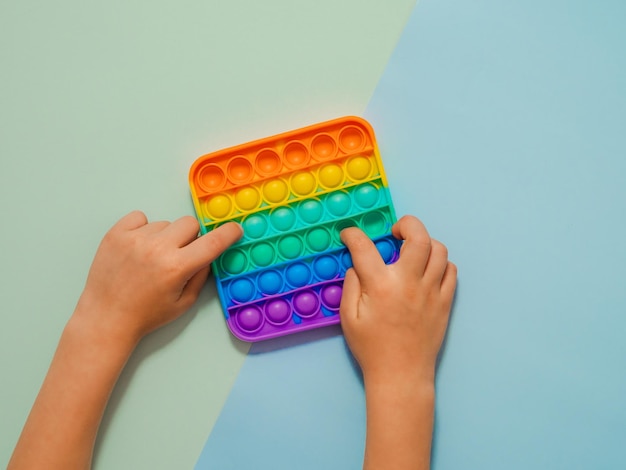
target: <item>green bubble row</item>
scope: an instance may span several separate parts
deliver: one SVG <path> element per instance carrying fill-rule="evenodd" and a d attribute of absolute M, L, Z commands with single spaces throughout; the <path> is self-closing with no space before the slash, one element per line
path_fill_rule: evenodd
<path fill-rule="evenodd" d="M 389 233 L 392 224 L 393 216 L 390 206 L 366 212 L 360 215 L 326 223 L 281 235 L 268 238 L 263 241 L 234 246 L 227 250 L 220 258 L 217 264 L 219 270 L 217 274 L 221 279 L 260 269 L 280 263 L 296 260 L 309 255 L 323 253 L 343 246 L 340 237 L 340 233 L 343 229 L 354 226 L 359 227 L 371 238 L 377 237 Z"/>

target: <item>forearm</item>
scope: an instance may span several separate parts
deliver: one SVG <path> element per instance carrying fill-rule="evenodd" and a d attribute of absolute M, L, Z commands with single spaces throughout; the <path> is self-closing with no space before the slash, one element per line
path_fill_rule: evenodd
<path fill-rule="evenodd" d="M 430 457 L 434 416 L 435 395 L 433 382 L 429 380 L 406 378 L 399 380 L 378 380 L 366 378 L 367 438 L 363 470 L 395 469 L 427 470 L 430 466 Z"/>
<path fill-rule="evenodd" d="M 137 343 L 129 339 L 121 341 L 96 328 L 82 315 L 79 306 L 65 328 L 45 380 L 25 425 L 9 465 L 8 470 L 27 468 L 66 469 L 85 469 L 90 467 L 94 443 L 100 422 L 109 397 L 120 373 Z"/>

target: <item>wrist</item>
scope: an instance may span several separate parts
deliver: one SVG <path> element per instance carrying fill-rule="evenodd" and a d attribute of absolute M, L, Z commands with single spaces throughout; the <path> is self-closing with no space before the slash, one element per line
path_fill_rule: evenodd
<path fill-rule="evenodd" d="M 81 297 L 73 314 L 67 324 L 65 328 L 64 334 L 76 339 L 80 338 L 98 348 L 102 348 L 108 351 L 122 355 L 130 355 L 141 339 L 141 335 L 135 332 L 127 330 L 116 324 L 111 320 L 116 317 L 110 312 L 82 297 Z"/>
<path fill-rule="evenodd" d="M 434 387 L 435 377 L 435 365 L 430 363 L 417 364 L 413 363 L 405 365 L 395 364 L 391 361 L 385 360 L 381 364 L 374 367 L 362 367 L 364 383 L 372 385 L 385 384 L 392 386 L 397 385 L 407 385 L 423 387 Z"/>

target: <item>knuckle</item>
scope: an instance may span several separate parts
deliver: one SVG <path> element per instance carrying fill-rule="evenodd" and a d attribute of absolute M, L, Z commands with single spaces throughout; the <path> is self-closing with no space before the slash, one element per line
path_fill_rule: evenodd
<path fill-rule="evenodd" d="M 450 270 L 450 273 L 455 279 L 458 273 L 458 269 L 456 265 L 457 264 L 451 263 L 453 262 L 448 262 L 448 266 L 447 269 Z"/>
<path fill-rule="evenodd" d="M 201 228 L 200 227 L 198 220 L 194 217 L 190 215 L 186 215 L 181 218 L 182 223 L 183 222 L 190 227 L 190 230 L 192 228 L 197 231 Z"/>
<path fill-rule="evenodd" d="M 432 246 L 432 250 L 438 254 L 440 256 L 447 259 L 448 255 L 448 250 L 446 246 L 442 243 L 436 240 L 431 240 Z"/>

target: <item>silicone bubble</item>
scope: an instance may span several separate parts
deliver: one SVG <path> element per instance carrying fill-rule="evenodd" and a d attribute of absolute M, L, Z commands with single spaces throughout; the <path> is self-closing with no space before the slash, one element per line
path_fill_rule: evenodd
<path fill-rule="evenodd" d="M 226 182 L 226 177 L 222 169 L 218 165 L 210 164 L 202 167 L 198 174 L 198 185 L 207 192 L 213 192 L 223 188 Z"/>
<path fill-rule="evenodd" d="M 293 305 L 295 313 L 304 318 L 313 317 L 319 310 L 319 300 L 317 296 L 313 290 L 306 290 L 302 291 L 295 294 L 292 300 Z"/>
<path fill-rule="evenodd" d="M 385 263 L 389 263 L 393 260 L 396 250 L 395 246 L 391 241 L 384 239 L 376 242 L 375 245 Z"/>
<path fill-rule="evenodd" d="M 316 259 L 313 264 L 313 269 L 315 274 L 318 279 L 323 280 L 329 280 L 335 278 L 339 273 L 339 264 L 335 257 L 326 255 L 324 255 Z"/>
<path fill-rule="evenodd" d="M 350 153 L 357 152 L 361 150 L 365 147 L 366 143 L 366 138 L 364 132 L 356 126 L 346 126 L 340 131 L 339 136 L 339 144 L 342 150 L 346 153 Z"/>
<path fill-rule="evenodd" d="M 357 156 L 349 159 L 346 164 L 346 168 L 349 179 L 354 182 L 358 182 L 367 179 L 370 175 L 372 169 L 372 165 L 370 160 L 362 156 Z"/>
<path fill-rule="evenodd" d="M 374 207 L 378 201 L 379 197 L 379 191 L 377 187 L 370 183 L 366 183 L 358 186 L 353 192 L 354 198 L 355 203 L 360 207 L 364 209 L 368 209 Z"/>
<path fill-rule="evenodd" d="M 334 237 L 337 242 L 342 243 L 340 237 L 341 231 L 347 228 L 357 226 L 357 224 L 351 219 L 345 219 L 335 224 L 333 228 L 333 233 Z"/>
<path fill-rule="evenodd" d="M 286 144 L 283 153 L 284 160 L 286 165 L 291 168 L 298 168 L 303 166 L 308 163 L 309 159 L 309 151 L 305 145 L 298 141 L 293 141 Z"/>
<path fill-rule="evenodd" d="M 351 206 L 351 199 L 349 195 L 342 191 L 331 193 L 325 200 L 327 209 L 333 216 L 338 217 L 342 217 L 346 215 L 350 210 Z"/>
<path fill-rule="evenodd" d="M 264 176 L 270 176 L 276 174 L 280 169 L 282 165 L 281 160 L 279 156 L 274 150 L 268 149 L 262 149 L 257 155 L 255 161 L 255 166 L 258 173 Z"/>
<path fill-rule="evenodd" d="M 316 199 L 313 199 L 304 201 L 299 205 L 298 209 L 298 213 L 301 219 L 305 222 L 309 224 L 314 224 L 318 222 L 322 219 L 324 211 L 323 207 L 320 201 Z"/>
<path fill-rule="evenodd" d="M 239 249 L 230 249 L 223 254 L 221 258 L 221 263 L 223 271 L 227 273 L 232 275 L 236 275 L 241 273 L 246 270 L 247 264 L 247 258 L 243 251 Z"/>
<path fill-rule="evenodd" d="M 352 267 L 353 267 L 352 259 L 350 253 L 347 251 L 342 254 L 341 259 L 341 263 L 343 267 L 344 270 L 346 270 Z"/>
<path fill-rule="evenodd" d="M 280 207 L 273 210 L 270 214 L 270 223 L 276 230 L 281 231 L 287 231 L 291 229 L 295 224 L 296 220 L 296 216 L 294 210 L 289 207 Z"/>
<path fill-rule="evenodd" d="M 299 262 L 293 264 L 286 269 L 285 276 L 286 282 L 293 287 L 296 288 L 302 287 L 308 284 L 311 279 L 311 272 L 307 265 L 303 263 Z"/>
<path fill-rule="evenodd" d="M 305 171 L 294 174 L 291 178 L 290 182 L 292 191 L 295 195 L 300 196 L 306 196 L 311 194 L 316 191 L 317 183 L 313 175 L 309 171 Z"/>
<path fill-rule="evenodd" d="M 342 286 L 335 284 L 329 284 L 331 285 L 324 286 L 321 291 L 321 300 L 323 305 L 332 310 L 338 310 L 340 306 L 342 294 Z"/>
<path fill-rule="evenodd" d="M 267 320 L 271 323 L 275 325 L 281 325 L 287 322 L 291 317 L 291 307 L 287 301 L 283 299 L 274 299 L 266 302 L 264 309 Z"/>
<path fill-rule="evenodd" d="M 263 323 L 263 315 L 259 307 L 253 306 L 249 306 L 240 309 L 235 315 L 235 319 L 238 326 L 244 331 L 250 333 L 254 332 L 260 329 Z"/>
<path fill-rule="evenodd" d="M 242 156 L 238 156 L 231 159 L 228 164 L 227 169 L 228 178 L 232 183 L 237 184 L 243 184 L 248 182 L 252 179 L 253 175 L 253 169 L 252 165 L 246 158 Z"/>
<path fill-rule="evenodd" d="M 236 301 L 242 303 L 250 301 L 255 296 L 256 289 L 252 281 L 246 278 L 241 278 L 232 282 L 230 285 L 229 291 L 232 298 Z"/>
<path fill-rule="evenodd" d="M 279 240 L 277 245 L 279 254 L 285 259 L 291 260 L 300 257 L 303 253 L 304 244 L 300 237 L 293 235 L 287 235 Z"/>
<path fill-rule="evenodd" d="M 210 198 L 205 205 L 205 209 L 206 215 L 210 218 L 214 220 L 218 220 L 226 217 L 230 215 L 233 208 L 231 199 L 227 196 L 222 194 L 218 194 Z"/>
<path fill-rule="evenodd" d="M 255 244 L 250 251 L 250 256 L 252 261 L 256 266 L 261 267 L 265 267 L 270 265 L 274 260 L 275 254 L 274 249 L 269 243 L 264 242 Z"/>
<path fill-rule="evenodd" d="M 312 250 L 316 252 L 320 252 L 324 251 L 328 249 L 331 243 L 331 236 L 329 232 L 324 228 L 320 227 L 313 229 L 307 233 L 306 238 L 307 246 Z"/>
<path fill-rule="evenodd" d="M 383 214 L 379 212 L 372 212 L 363 216 L 361 223 L 361 227 L 367 235 L 373 238 L 383 234 L 388 231 L 388 227 L 387 220 Z"/>
<path fill-rule="evenodd" d="M 259 289 L 263 295 L 273 295 L 280 292 L 284 285 L 282 275 L 278 271 L 274 270 L 270 270 L 262 273 L 258 276 L 257 280 L 257 284 Z"/>
<path fill-rule="evenodd" d="M 287 199 L 289 195 L 289 191 L 286 183 L 281 179 L 275 179 L 269 181 L 264 184 L 263 189 L 263 195 L 265 199 L 268 203 L 278 203 L 282 202 Z"/>
<path fill-rule="evenodd" d="M 342 169 L 339 165 L 332 163 L 321 166 L 319 170 L 318 176 L 320 184 L 325 188 L 330 189 L 336 188 L 342 185 L 344 181 L 344 174 Z"/>
<path fill-rule="evenodd" d="M 315 136 L 312 141 L 311 145 L 311 149 L 313 156 L 319 160 L 327 160 L 332 158 L 336 156 L 337 152 L 337 145 L 334 139 L 330 135 L 322 133 Z"/>
<path fill-rule="evenodd" d="M 238 208 L 242 211 L 249 211 L 254 209 L 258 207 L 261 203 L 261 198 L 260 194 L 258 190 L 252 187 L 245 187 L 239 190 L 238 190 L 235 196 L 235 203 Z"/>
<path fill-rule="evenodd" d="M 256 239 L 263 237 L 266 233 L 268 228 L 268 224 L 267 219 L 264 215 L 254 214 L 247 217 L 242 223 L 243 228 L 244 232 L 249 238 Z"/>

